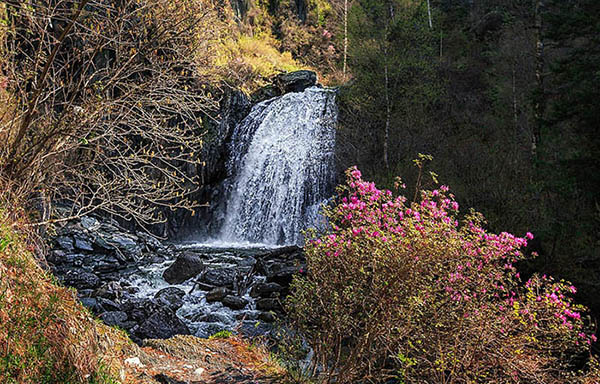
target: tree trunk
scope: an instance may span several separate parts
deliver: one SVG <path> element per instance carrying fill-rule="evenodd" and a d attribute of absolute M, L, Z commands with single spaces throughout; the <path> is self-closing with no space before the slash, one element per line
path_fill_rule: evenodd
<path fill-rule="evenodd" d="M 534 117 L 535 121 L 533 129 L 531 148 L 532 155 L 536 156 L 537 147 L 541 139 L 541 133 L 544 122 L 544 115 L 546 104 L 546 99 L 544 87 L 544 74 L 543 74 L 545 63 L 543 33 L 543 16 L 544 0 L 537 0 L 535 8 L 535 19 L 534 23 L 536 44 L 535 51 L 535 71 L 537 94 L 534 103 Z"/>
<path fill-rule="evenodd" d="M 516 65 L 513 61 L 512 70 L 512 97 L 513 117 L 513 121 L 515 138 L 517 138 L 519 133 L 518 126 L 518 108 L 516 88 L 516 69 L 515 67 Z"/>
<path fill-rule="evenodd" d="M 433 29 L 432 18 L 430 2 L 430 0 L 427 0 L 427 4 L 428 16 L 429 25 L 430 29 Z"/>
<path fill-rule="evenodd" d="M 384 49 L 385 61 L 384 71 L 385 77 L 385 91 L 386 111 L 385 126 L 383 152 L 384 167 L 389 171 L 389 160 L 388 156 L 389 138 L 390 129 L 391 111 L 390 101 L 389 94 L 389 84 L 388 61 L 388 52 L 387 47 Z"/>
<path fill-rule="evenodd" d="M 346 80 L 347 66 L 347 62 L 348 40 L 348 31 L 347 27 L 348 23 L 348 0 L 344 0 L 344 35 L 343 68 L 343 77 L 344 81 Z"/>

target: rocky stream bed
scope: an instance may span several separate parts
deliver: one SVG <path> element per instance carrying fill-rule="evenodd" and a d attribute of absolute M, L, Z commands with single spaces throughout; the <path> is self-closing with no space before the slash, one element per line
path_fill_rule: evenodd
<path fill-rule="evenodd" d="M 235 246 L 207 244 L 162 242 L 145 233 L 127 231 L 110 222 L 91 217 L 85 217 L 68 223 L 57 229 L 48 260 L 53 273 L 66 285 L 75 288 L 82 303 L 106 323 L 125 329 L 134 341 L 141 344 L 144 339 L 165 339 L 177 335 L 193 335 L 205 338 L 225 329 L 250 336 L 269 334 L 272 324 L 282 313 L 281 300 L 286 296 L 293 274 L 302 271 L 304 267 L 301 249 L 295 246 L 271 247 L 256 245 L 243 245 Z"/>

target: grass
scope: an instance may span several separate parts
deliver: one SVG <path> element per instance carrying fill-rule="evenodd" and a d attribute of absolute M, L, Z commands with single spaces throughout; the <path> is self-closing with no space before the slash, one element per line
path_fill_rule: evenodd
<path fill-rule="evenodd" d="M 230 331 L 226 330 L 222 330 L 214 334 L 209 337 L 209 340 L 216 339 L 227 339 L 233 336 L 233 333 Z"/>

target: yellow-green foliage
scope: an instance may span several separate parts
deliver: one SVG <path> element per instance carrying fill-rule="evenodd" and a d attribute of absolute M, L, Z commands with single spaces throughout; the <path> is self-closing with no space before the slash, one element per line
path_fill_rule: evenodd
<path fill-rule="evenodd" d="M 168 6 L 163 9 L 156 9 L 155 14 L 162 15 L 167 14 L 175 20 L 184 18 L 189 13 L 199 14 L 203 15 L 194 26 L 194 31 L 196 38 L 194 42 L 194 57 L 197 73 L 201 80 L 207 83 L 218 83 L 223 81 L 247 91 L 252 91 L 268 83 L 267 79 L 280 72 L 297 70 L 301 68 L 289 52 L 279 52 L 280 42 L 273 37 L 271 33 L 272 19 L 260 3 L 252 7 L 245 22 L 237 22 L 229 3 L 221 4 L 207 0 L 186 0 L 177 7 Z"/>
<path fill-rule="evenodd" d="M 35 384 L 116 383 L 115 377 L 120 370 L 118 359 L 123 348 L 130 348 L 130 343 L 124 334 L 100 323 L 78 302 L 74 291 L 57 285 L 52 275 L 39 266 L 23 235 L 18 234 L 17 227 L 23 228 L 18 221 L 10 218 L 7 211 L 0 209 L 0 382 L 4 384 L 30 383 Z"/>
<path fill-rule="evenodd" d="M 220 41 L 214 63 L 219 68 L 223 69 L 226 76 L 248 90 L 267 84 L 267 79 L 278 73 L 285 71 L 292 71 L 301 69 L 289 52 L 280 53 L 275 47 L 277 43 L 272 37 L 267 35 L 249 36 L 240 34 L 236 37 L 228 37 Z"/>
<path fill-rule="evenodd" d="M 329 17 L 333 14 L 333 9 L 329 1 L 325 0 L 309 0 L 309 7 L 312 14 L 313 12 L 315 16 L 319 25 L 324 25 L 325 21 Z"/>

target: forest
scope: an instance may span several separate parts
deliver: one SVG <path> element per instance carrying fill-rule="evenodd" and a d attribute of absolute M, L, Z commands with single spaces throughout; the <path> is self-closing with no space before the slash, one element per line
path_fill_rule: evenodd
<path fill-rule="evenodd" d="M 600 147 L 597 132 L 600 109 L 600 2 L 587 0 L 0 0 L 0 382 L 10 384 L 319 383 L 600 383 L 600 351 L 596 336 L 600 307 Z"/>

